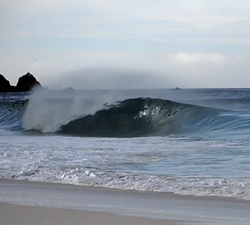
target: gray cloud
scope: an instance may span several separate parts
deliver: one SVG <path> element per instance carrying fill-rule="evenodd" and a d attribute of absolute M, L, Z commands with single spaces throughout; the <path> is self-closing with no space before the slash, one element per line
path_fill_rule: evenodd
<path fill-rule="evenodd" d="M 71 86 L 77 88 L 159 88 L 179 86 L 184 87 L 245 87 L 250 85 L 249 71 L 250 49 L 249 29 L 250 13 L 250 4 L 248 0 L 230 1 L 223 0 L 219 1 L 212 0 L 208 1 L 190 0 L 170 1 L 163 0 L 151 1 L 129 0 L 106 0 L 85 1 L 49 0 L 40 1 L 28 0 L 0 1 L 0 64 L 1 72 L 9 78 L 14 85 L 19 76 L 29 71 L 34 74 L 44 85 L 63 87 Z"/>

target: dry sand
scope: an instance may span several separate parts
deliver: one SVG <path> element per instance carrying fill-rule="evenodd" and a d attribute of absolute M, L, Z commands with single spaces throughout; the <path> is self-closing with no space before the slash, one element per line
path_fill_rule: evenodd
<path fill-rule="evenodd" d="M 156 225 L 160 224 L 169 225 L 200 225 L 204 224 L 223 225 L 250 225 L 250 202 L 246 201 L 226 198 L 204 197 L 180 196 L 167 193 L 160 193 L 127 191 L 69 185 L 6 180 L 0 179 L 0 225 L 76 225 L 81 224 L 92 225 L 131 225 Z"/>

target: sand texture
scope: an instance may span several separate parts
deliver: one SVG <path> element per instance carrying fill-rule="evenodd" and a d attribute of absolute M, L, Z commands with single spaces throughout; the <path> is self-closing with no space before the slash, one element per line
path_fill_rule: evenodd
<path fill-rule="evenodd" d="M 207 197 L 181 196 L 165 193 L 140 192 L 88 187 L 69 185 L 31 182 L 8 180 L 0 180 L 0 225 L 66 225 L 70 224 L 75 225 L 81 224 L 92 225 L 104 225 L 108 224 L 127 225 L 131 224 L 136 225 L 156 225 L 160 224 L 171 225 L 192 225 L 203 224 L 226 225 L 250 225 L 250 202 L 246 201 L 226 198 Z"/>

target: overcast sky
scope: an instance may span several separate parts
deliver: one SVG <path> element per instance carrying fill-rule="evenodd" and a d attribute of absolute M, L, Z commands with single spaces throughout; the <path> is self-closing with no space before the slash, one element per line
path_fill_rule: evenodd
<path fill-rule="evenodd" d="M 45 86 L 52 88 L 64 88 L 70 86 L 74 88 L 170 88 L 178 86 L 183 88 L 212 87 L 250 87 L 250 0 L 244 0 L 86 0 L 9 0 L 0 2 L 0 71 L 14 86 L 19 76 L 23 75 L 29 71 Z"/>

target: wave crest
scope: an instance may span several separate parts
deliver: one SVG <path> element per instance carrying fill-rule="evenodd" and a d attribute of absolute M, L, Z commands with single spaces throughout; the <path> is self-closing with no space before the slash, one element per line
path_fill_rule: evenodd
<path fill-rule="evenodd" d="M 78 136 L 115 137 L 162 136 L 172 134 L 194 133 L 219 131 L 220 132 L 232 132 L 233 135 L 237 132 L 248 132 L 250 128 L 250 115 L 246 112 L 229 111 L 186 104 L 176 102 L 157 98 L 141 97 L 125 99 L 127 97 L 119 98 L 118 96 L 94 94 L 93 92 L 84 92 L 43 91 L 39 90 L 26 99 L 21 96 L 14 96 L 13 100 L 10 95 L 7 100 L 0 99 L 2 103 L 2 107 L 0 111 L 0 122 L 1 128 L 11 130 L 29 130 L 35 130 L 44 133 L 57 133 Z"/>
<path fill-rule="evenodd" d="M 163 135 L 185 132 L 191 129 L 202 117 L 206 117 L 209 110 L 205 108 L 186 104 L 179 103 L 167 100 L 151 98 L 136 98 L 132 99 L 127 99 L 108 106 L 108 108 L 97 111 L 95 114 L 82 117 L 71 121 L 65 125 L 62 125 L 57 133 L 83 136 L 119 137 L 121 137 Z"/>
<path fill-rule="evenodd" d="M 74 92 L 70 93 L 61 92 L 37 91 L 31 98 L 24 115 L 23 120 L 23 126 L 25 130 L 36 130 L 45 133 L 55 133 L 79 136 L 112 137 L 132 137 L 145 136 L 166 135 L 194 131 L 198 126 L 202 127 L 207 120 L 217 113 L 216 109 L 212 109 L 156 98 L 134 98 L 122 100 L 115 99 L 114 96 L 97 96 Z"/>

